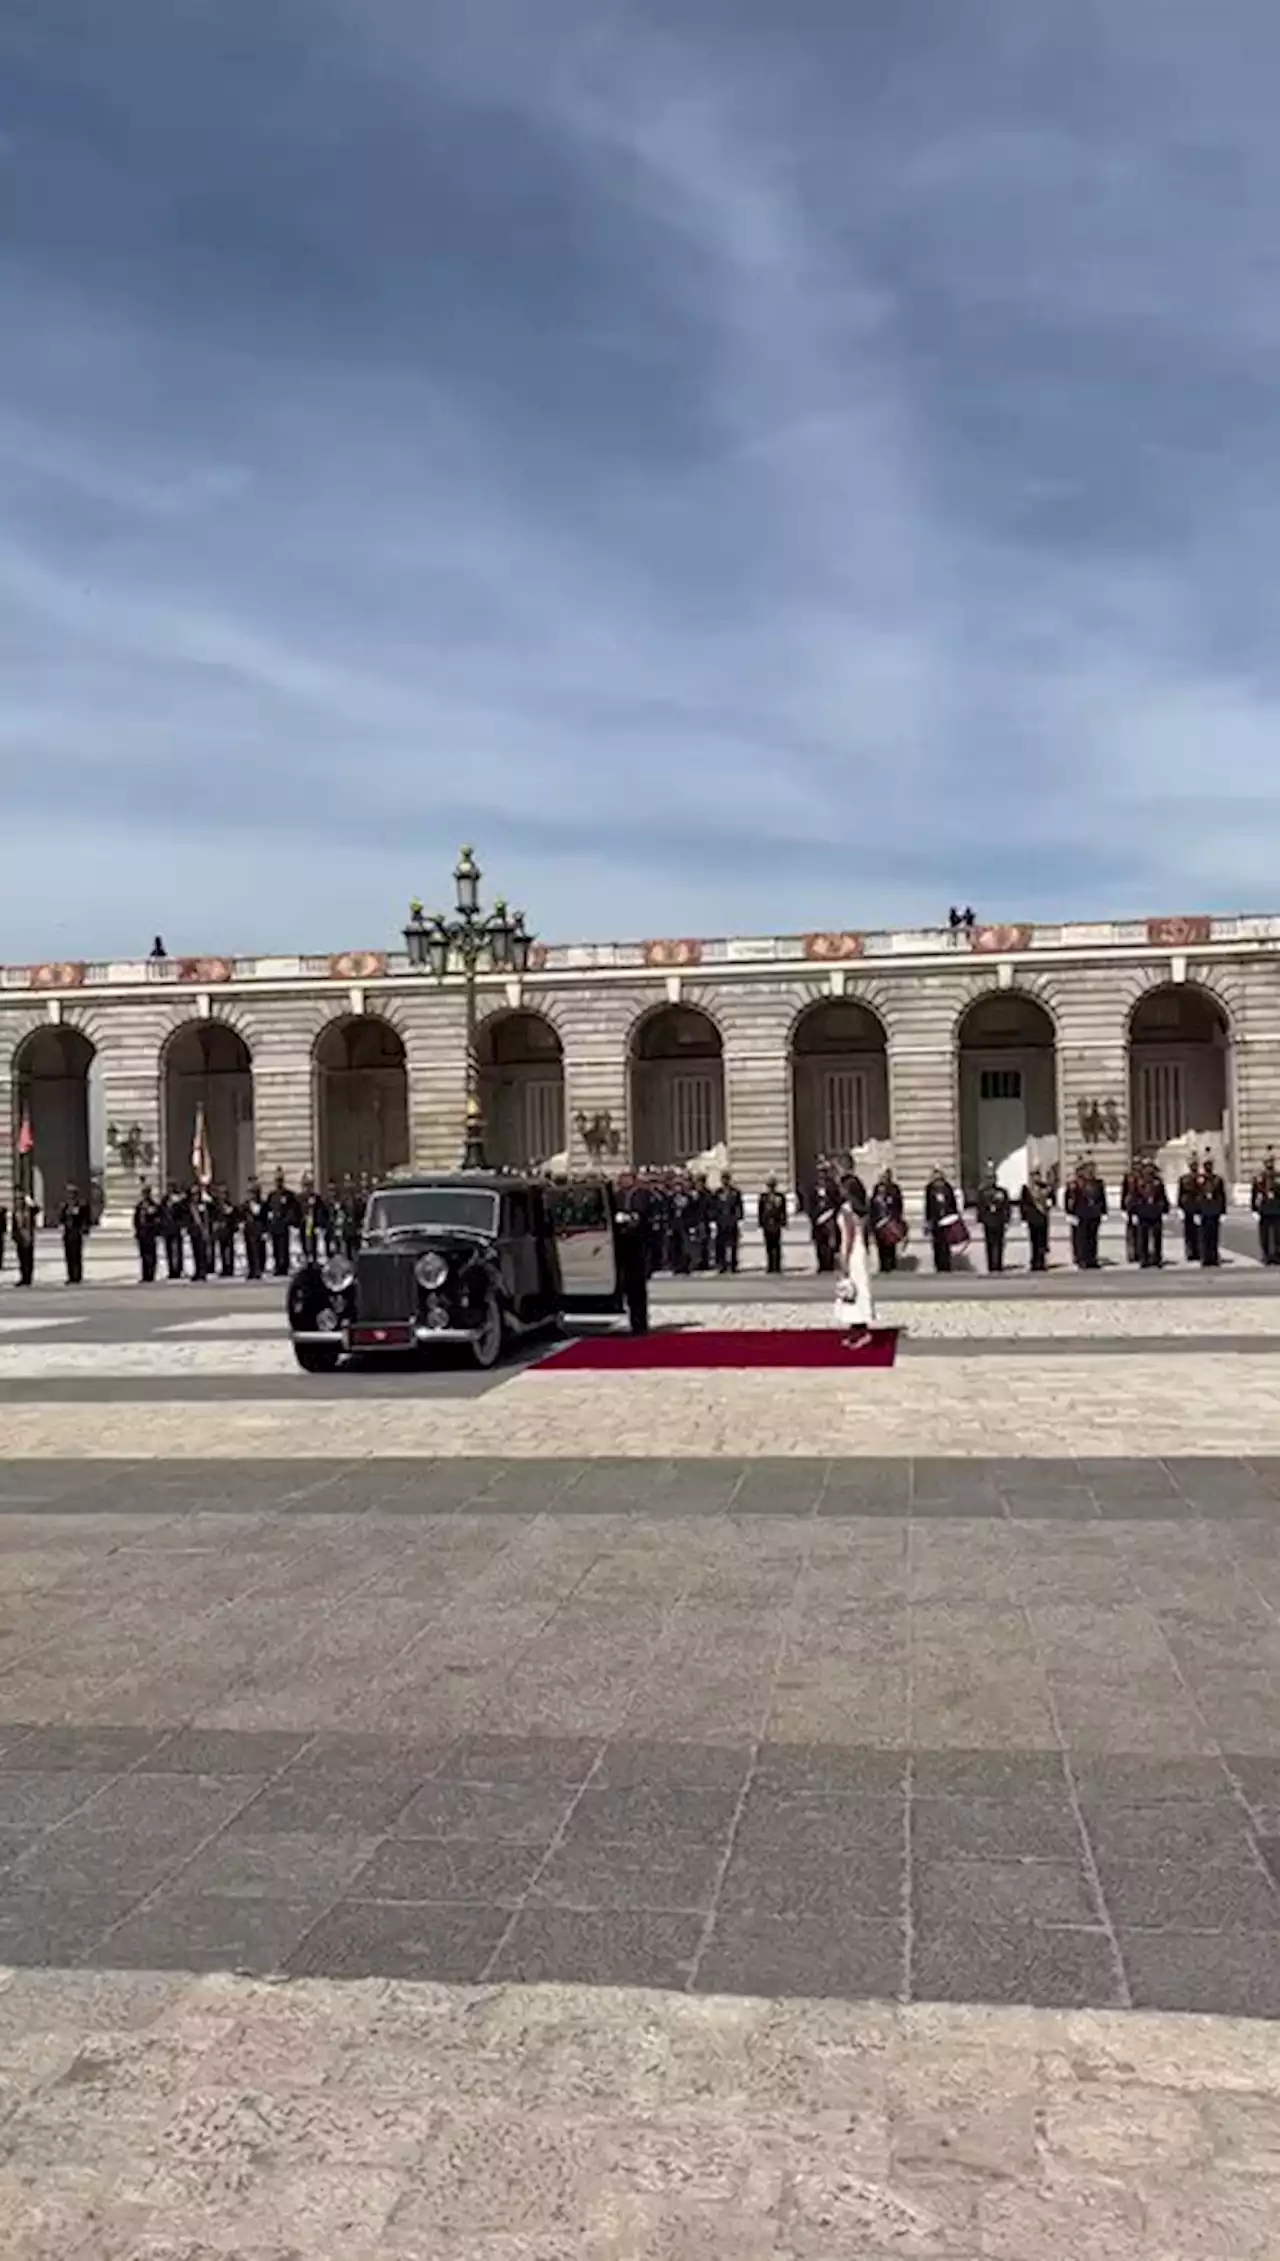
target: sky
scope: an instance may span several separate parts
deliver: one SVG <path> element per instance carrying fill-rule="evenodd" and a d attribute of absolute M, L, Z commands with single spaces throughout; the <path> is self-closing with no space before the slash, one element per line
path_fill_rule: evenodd
<path fill-rule="evenodd" d="M 0 960 L 143 955 L 158 930 L 173 954 L 390 946 L 412 896 L 443 904 L 460 841 L 548 941 L 932 924 L 957 900 L 996 920 L 1269 908 L 1276 900 L 1280 772 L 1280 136 L 1280 11 L 1262 0 L 628 0 L 6 0 L 0 34 Z"/>

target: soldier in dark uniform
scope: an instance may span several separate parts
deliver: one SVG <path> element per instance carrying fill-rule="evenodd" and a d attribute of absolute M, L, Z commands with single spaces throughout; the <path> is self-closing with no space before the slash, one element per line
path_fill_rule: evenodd
<path fill-rule="evenodd" d="M 140 1187 L 139 1198 L 133 1213 L 133 1227 L 139 1255 L 140 1278 L 143 1283 L 153 1283 L 156 1277 L 157 1253 L 162 1227 L 162 1213 L 149 1184 L 145 1182 Z"/>
<path fill-rule="evenodd" d="M 329 1212 L 323 1198 L 317 1194 L 311 1173 L 303 1173 L 298 1201 L 298 1228 L 304 1261 L 316 1261 L 329 1230 Z"/>
<path fill-rule="evenodd" d="M 817 1173 L 809 1198 L 808 1208 L 817 1272 L 824 1273 L 834 1272 L 840 1232 L 839 1215 L 843 1197 L 838 1177 L 830 1160 L 824 1156 L 819 1159 Z"/>
<path fill-rule="evenodd" d="M 669 1203 L 667 1237 L 667 1261 L 673 1276 L 688 1276 L 692 1267 L 695 1196 L 692 1187 L 678 1175 L 672 1186 Z"/>
<path fill-rule="evenodd" d="M 977 1217 L 984 1235 L 988 1273 L 1003 1273 L 1005 1243 L 1012 1207 L 1010 1194 L 997 1180 L 994 1164 L 989 1163 L 985 1176 L 978 1190 L 975 1205 Z"/>
<path fill-rule="evenodd" d="M 1120 1192 L 1120 1207 L 1126 1221 L 1126 1258 L 1131 1263 L 1140 1262 L 1140 1239 L 1137 1220 L 1137 1209 L 1139 1190 L 1145 1165 L 1142 1156 L 1135 1154 L 1122 1180 Z"/>
<path fill-rule="evenodd" d="M 1197 1262 L 1200 1258 L 1200 1244 L 1198 1224 L 1200 1193 L 1200 1173 L 1198 1157 L 1193 1152 L 1188 1158 L 1188 1166 L 1178 1181 L 1177 1202 L 1183 1218 L 1184 1253 L 1187 1262 Z"/>
<path fill-rule="evenodd" d="M 1199 1173 L 1199 1194 L 1196 1213 L 1197 1233 L 1202 1267 L 1217 1268 L 1220 1263 L 1219 1239 L 1222 1219 L 1228 1205 L 1226 1184 L 1207 1153 Z"/>
<path fill-rule="evenodd" d="M 252 1280 L 261 1279 L 264 1272 L 266 1236 L 264 1199 L 259 1179 L 255 1176 L 249 1182 L 240 1212 L 245 1244 L 246 1276 Z"/>
<path fill-rule="evenodd" d="M 211 1228 L 210 1221 L 210 1204 L 204 1188 L 197 1182 L 193 1182 L 187 1198 L 187 1227 L 192 1256 L 192 1276 L 195 1281 L 202 1282 L 209 1277 Z"/>
<path fill-rule="evenodd" d="M 83 1258 L 84 1242 L 90 1230 L 90 1213 L 88 1204 L 81 1199 L 78 1189 L 72 1185 L 68 1185 L 60 1214 L 67 1284 L 80 1284 L 83 1279 Z"/>
<path fill-rule="evenodd" d="M 693 1180 L 693 1203 L 691 1236 L 694 1267 L 701 1272 L 709 1270 L 712 1264 L 714 1225 L 714 1198 L 705 1175 L 700 1173 Z"/>
<path fill-rule="evenodd" d="M 788 1221 L 788 1206 L 785 1194 L 781 1192 L 775 1175 L 770 1175 L 757 1201 L 757 1222 L 764 1244 L 767 1274 L 780 1275 L 783 1269 L 782 1256 L 783 1235 Z"/>
<path fill-rule="evenodd" d="M 353 1260 L 358 1248 L 364 1212 L 364 1206 L 359 1189 L 353 1177 L 349 1174 L 343 1178 L 341 1200 L 343 1224 L 342 1241 L 343 1254 Z"/>
<path fill-rule="evenodd" d="M 33 1282 L 37 1212 L 27 1193 L 20 1190 L 15 1196 L 12 1227 L 15 1251 L 18 1267 L 18 1286 L 30 1286 Z"/>
<path fill-rule="evenodd" d="M 737 1273 L 739 1265 L 740 1234 L 744 1210 L 743 1198 L 730 1173 L 724 1172 L 714 1200 L 715 1244 L 716 1267 L 720 1273 Z"/>
<path fill-rule="evenodd" d="M 324 1236 L 325 1257 L 332 1257 L 341 1245 L 343 1237 L 342 1225 L 341 1198 L 336 1181 L 330 1179 L 325 1187 L 324 1202 L 326 1213 L 326 1222 Z"/>
<path fill-rule="evenodd" d="M 298 1222 L 298 1206 L 296 1197 L 286 1183 L 283 1170 L 277 1170 L 264 1204 L 264 1220 L 267 1234 L 271 1245 L 273 1274 L 278 1277 L 287 1277 L 290 1268 L 291 1236 Z"/>
<path fill-rule="evenodd" d="M 1077 1268 L 1094 1269 L 1099 1267 L 1098 1245 L 1101 1224 L 1108 1207 L 1106 1189 L 1091 1160 L 1081 1161 L 1066 1189 L 1064 1209 L 1073 1222 L 1073 1246 Z"/>
<path fill-rule="evenodd" d="M 886 1170 L 877 1181 L 870 1194 L 867 1211 L 871 1235 L 876 1247 L 878 1268 L 882 1273 L 896 1270 L 899 1250 L 906 1231 L 904 1199 L 901 1190 L 890 1171 Z"/>
<path fill-rule="evenodd" d="M 936 1169 L 925 1188 L 924 1209 L 925 1224 L 931 1239 L 934 1267 L 936 1272 L 949 1272 L 952 1267 L 952 1244 L 945 1228 L 946 1220 L 960 1216 L 960 1205 L 952 1184 L 941 1169 Z"/>
<path fill-rule="evenodd" d="M 1163 1226 L 1169 1207 L 1168 1196 L 1161 1173 L 1153 1160 L 1139 1164 L 1132 1176 L 1128 1213 L 1135 1235 L 1138 1263 L 1145 1268 L 1161 1268 L 1163 1261 Z"/>
<path fill-rule="evenodd" d="M 1038 1166 L 1032 1170 L 1019 1195 L 1019 1211 L 1028 1233 L 1030 1271 L 1044 1272 L 1047 1264 L 1053 1200 L 1052 1190 Z"/>
<path fill-rule="evenodd" d="M 0 1270 L 3 1269 L 6 1236 L 8 1228 L 9 1219 L 7 1206 L 0 1202 Z"/>
<path fill-rule="evenodd" d="M 1261 1261 L 1268 1266 L 1280 1265 L 1280 1180 L 1274 1152 L 1269 1149 L 1264 1156 L 1262 1167 L 1253 1179 L 1251 1190 L 1251 1208 L 1258 1221 L 1259 1245 Z"/>
<path fill-rule="evenodd" d="M 160 1229 L 165 1251 L 167 1275 L 171 1279 L 183 1277 L 183 1243 L 186 1220 L 185 1203 L 175 1181 L 170 1180 L 160 1206 Z"/>
<path fill-rule="evenodd" d="M 225 1185 L 214 1189 L 212 1208 L 212 1230 L 219 1274 L 224 1278 L 233 1278 L 235 1274 L 235 1249 L 239 1212 Z"/>

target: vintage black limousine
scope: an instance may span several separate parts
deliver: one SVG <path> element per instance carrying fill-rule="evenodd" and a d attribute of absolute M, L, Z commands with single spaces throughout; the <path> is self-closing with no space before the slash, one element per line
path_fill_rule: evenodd
<path fill-rule="evenodd" d="M 466 1345 L 480 1368 L 492 1368 L 508 1344 L 541 1330 L 551 1332 L 571 1315 L 625 1313 L 635 1333 L 648 1330 L 648 1286 L 641 1234 L 633 1219 L 620 1209 L 611 1182 L 595 1176 L 552 1181 L 497 1172 L 394 1175 L 378 1186 L 369 1198 L 358 1253 L 303 1264 L 288 1281 L 287 1314 L 297 1364 L 310 1373 L 332 1372 L 346 1358 L 429 1351 L 442 1344 Z"/>

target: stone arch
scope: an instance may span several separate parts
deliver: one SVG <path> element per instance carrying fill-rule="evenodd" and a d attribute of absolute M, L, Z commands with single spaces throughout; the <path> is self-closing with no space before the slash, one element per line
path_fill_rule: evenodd
<path fill-rule="evenodd" d="M 547 1163 L 564 1152 L 566 1145 L 564 1046 L 552 1016 L 535 1006 L 494 1008 L 480 1023 L 476 1034 L 480 1105 L 488 1160 L 497 1167 L 520 1168 Z"/>
<path fill-rule="evenodd" d="M 720 1025 L 702 1004 L 683 1001 L 651 1006 L 633 1023 L 628 1050 L 632 1135 L 635 1160 L 643 1166 L 680 1166 L 726 1141 L 724 1045 Z"/>
<path fill-rule="evenodd" d="M 1227 1005 L 1217 989 L 1199 980 L 1179 983 L 1166 979 L 1149 982 L 1131 1004 L 1127 1027 L 1130 1110 L 1135 1150 L 1152 1155 L 1168 1181 L 1180 1176 L 1189 1150 L 1209 1151 L 1228 1183 L 1233 1174 L 1234 1027 Z"/>
<path fill-rule="evenodd" d="M 806 1188 L 811 1183 L 818 1156 L 850 1153 L 864 1178 L 878 1175 L 889 1163 L 891 1144 L 887 1030 L 881 1016 L 862 994 L 813 996 L 794 1017 L 789 1036 L 794 1182 Z"/>
<path fill-rule="evenodd" d="M 97 1068 L 97 1050 L 87 1033 L 68 1022 L 43 1022 L 28 1028 L 13 1052 L 11 1100 L 12 1143 L 17 1181 L 29 1189 L 42 1217 L 56 1213 L 70 1184 L 86 1199 L 92 1192 L 91 1079 Z M 33 1144 L 27 1156 L 18 1154 L 24 1120 L 29 1126 Z"/>
<path fill-rule="evenodd" d="M 317 1031 L 312 1052 L 317 1165 L 321 1185 L 347 1178 L 378 1177 L 410 1161 L 408 1058 L 405 1036 L 387 1013 L 347 1013 L 331 1016 Z"/>
<path fill-rule="evenodd" d="M 1057 1024 L 1046 998 L 1021 984 L 1006 988 L 991 984 L 969 998 L 956 1019 L 955 1042 L 962 1189 L 971 1197 L 990 1163 L 995 1165 L 997 1177 L 1016 1197 L 1032 1165 L 1050 1172 L 1061 1162 L 1057 1065 Z"/>
<path fill-rule="evenodd" d="M 194 1016 L 175 1022 L 160 1047 L 158 1118 L 161 1131 L 161 1174 L 166 1182 L 189 1183 L 196 1170 L 195 1152 L 199 1125 L 203 1125 L 212 1182 L 226 1187 L 234 1199 L 241 1200 L 255 1171 L 253 1059 L 249 1042 L 230 1016 Z"/>

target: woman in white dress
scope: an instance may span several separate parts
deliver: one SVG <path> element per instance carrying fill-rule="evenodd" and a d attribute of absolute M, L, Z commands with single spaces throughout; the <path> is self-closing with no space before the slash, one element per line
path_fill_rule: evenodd
<path fill-rule="evenodd" d="M 865 1196 L 859 1201 L 860 1183 L 847 1176 L 842 1183 L 842 1198 L 839 1213 L 840 1240 L 838 1258 L 839 1277 L 836 1301 L 836 1323 L 847 1330 L 846 1347 L 861 1347 L 870 1341 L 875 1321 L 875 1310 L 866 1234 Z"/>

